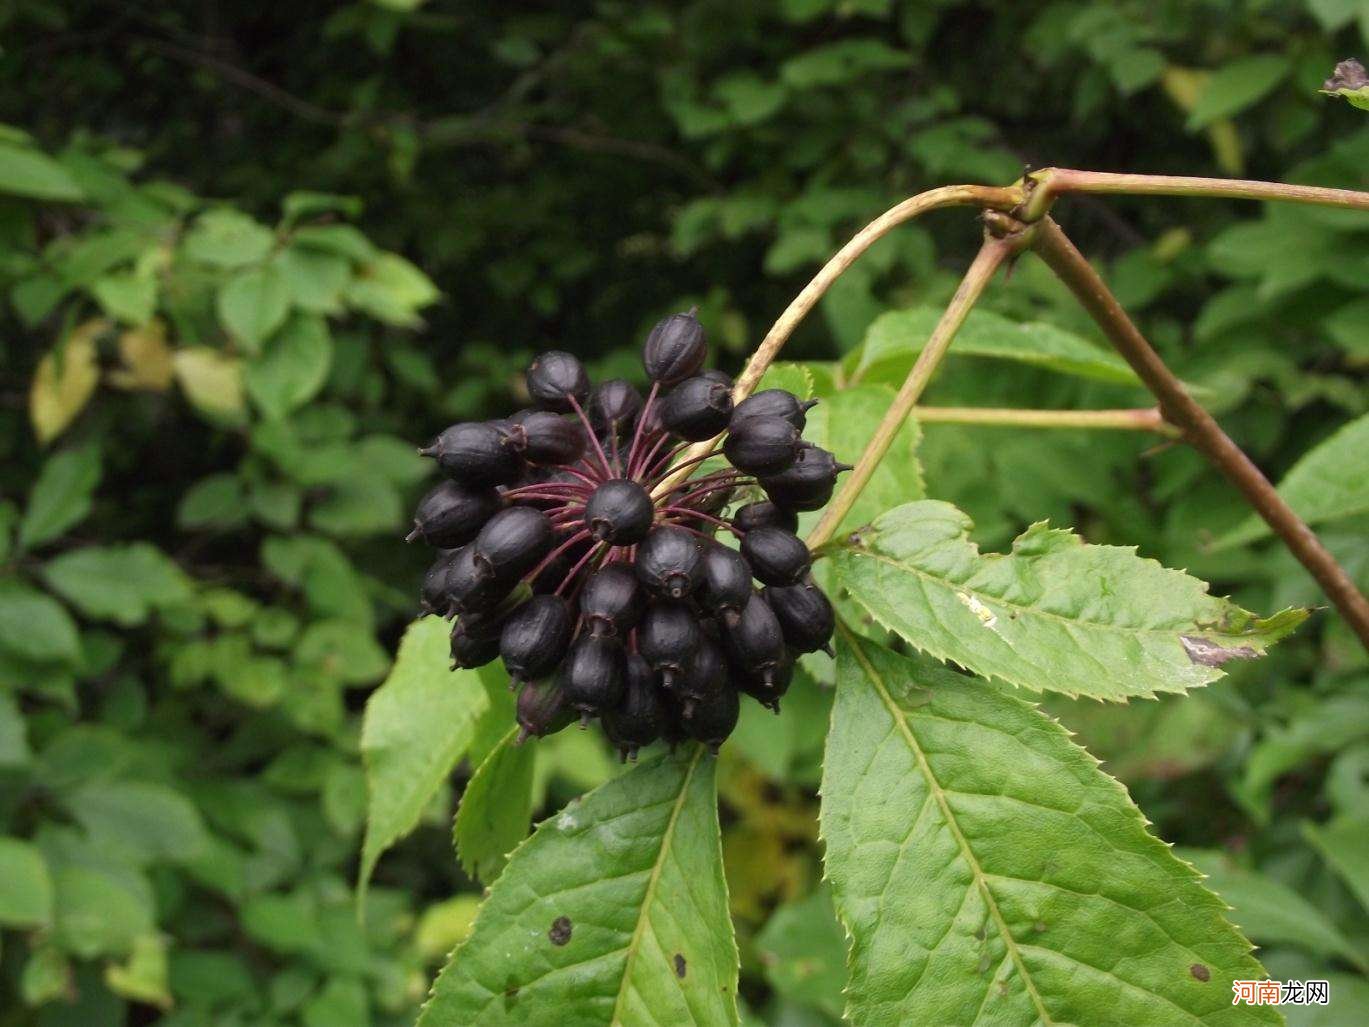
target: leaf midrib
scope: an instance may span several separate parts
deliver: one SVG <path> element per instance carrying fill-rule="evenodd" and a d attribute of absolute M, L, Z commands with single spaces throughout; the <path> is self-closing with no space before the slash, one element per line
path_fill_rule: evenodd
<path fill-rule="evenodd" d="M 984 874 L 947 801 L 943 790 L 919 744 L 908 725 L 904 713 L 894 700 L 881 676 L 866 656 L 855 634 L 843 624 L 838 623 L 839 631 L 882 701 L 913 755 L 932 795 L 988 908 L 1007 950 L 1043 1024 L 1054 1024 L 1021 957 L 1021 953 L 989 888 Z"/>
<path fill-rule="evenodd" d="M 677 821 L 689 791 L 693 775 L 703 754 L 703 746 L 697 745 L 684 776 L 663 835 L 660 847 L 653 865 L 632 937 L 629 941 L 623 973 L 610 1023 L 615 1025 L 623 1023 L 620 1018 L 623 1002 L 628 989 L 649 911 L 655 895 L 664 861 L 672 843 Z"/>

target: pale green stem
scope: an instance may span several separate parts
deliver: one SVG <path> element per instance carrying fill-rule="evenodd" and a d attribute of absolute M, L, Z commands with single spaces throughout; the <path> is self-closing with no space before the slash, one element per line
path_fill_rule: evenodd
<path fill-rule="evenodd" d="M 1369 211 L 1369 192 L 1248 180 L 1097 172 L 1060 168 L 1048 168 L 1030 174 L 1027 178 L 1028 200 L 1019 215 L 1026 222 L 1037 221 L 1048 212 L 1056 197 L 1070 193 L 1134 195 L 1200 196 L 1330 206 Z"/>
<path fill-rule="evenodd" d="M 867 484 L 935 372 L 960 327 L 1000 265 L 1021 247 L 1022 239 L 1016 236 L 1005 238 L 988 236 L 918 357 L 894 400 L 853 468 L 806 541 L 810 549 L 816 549 L 831 539 Z"/>
<path fill-rule="evenodd" d="M 943 407 L 916 406 L 911 412 L 912 418 L 922 423 L 1058 428 L 1133 430 L 1154 432 L 1172 438 L 1179 438 L 1179 432 L 1175 427 L 1166 423 L 1157 408 L 1090 410 L 1053 410 L 1001 408 Z"/>

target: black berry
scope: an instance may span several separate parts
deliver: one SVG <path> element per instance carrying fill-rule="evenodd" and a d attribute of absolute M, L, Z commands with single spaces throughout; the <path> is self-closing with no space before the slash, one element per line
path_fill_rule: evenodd
<path fill-rule="evenodd" d="M 425 495 L 415 511 L 414 528 L 407 540 L 420 538 L 429 545 L 441 548 L 452 548 L 464 545 L 472 540 L 481 528 L 503 505 L 499 495 L 494 488 L 466 486 L 453 481 L 445 481 Z"/>
<path fill-rule="evenodd" d="M 448 611 L 458 611 L 463 613 L 478 612 L 489 609 L 502 600 L 509 592 L 513 583 L 499 580 L 490 573 L 487 567 L 477 559 L 475 550 L 476 542 L 454 551 L 443 580 Z"/>
<path fill-rule="evenodd" d="M 466 617 L 461 617 L 452 629 L 450 640 L 450 650 L 453 668 L 474 668 L 482 666 L 492 661 L 500 655 L 500 647 L 498 635 L 491 637 L 467 624 Z"/>
<path fill-rule="evenodd" d="M 601 718 L 606 735 L 617 746 L 624 761 L 635 759 L 638 749 L 651 744 L 660 738 L 667 711 L 651 669 L 644 659 L 638 653 L 628 653 L 625 660 L 624 672 L 625 684 L 623 699 L 617 707 L 603 712 Z"/>
<path fill-rule="evenodd" d="M 838 473 L 850 469 L 850 465 L 838 463 L 832 453 L 817 447 L 805 447 L 794 462 L 783 471 L 760 478 L 760 484 L 772 502 L 781 507 L 797 511 L 808 511 L 820 509 L 831 499 Z"/>
<path fill-rule="evenodd" d="M 522 453 L 525 459 L 534 464 L 570 464 L 578 460 L 585 447 L 584 431 L 580 423 L 549 411 L 531 411 L 520 420 L 511 424 L 505 432 L 511 444 Z"/>
<path fill-rule="evenodd" d="M 638 548 L 636 555 L 636 572 L 639 579 L 653 592 L 676 599 L 689 595 L 697 587 L 701 574 L 701 558 L 699 540 L 685 528 L 669 525 L 661 525 L 652 529 Z"/>
<path fill-rule="evenodd" d="M 817 400 L 800 401 L 790 392 L 780 389 L 766 389 L 752 394 L 735 406 L 731 421 L 735 424 L 748 417 L 761 416 L 770 416 L 779 417 L 787 421 L 800 431 L 806 426 L 806 411 L 816 404 Z"/>
<path fill-rule="evenodd" d="M 567 412 L 573 409 L 573 403 L 583 404 L 588 398 L 590 389 L 589 380 L 582 363 L 572 354 L 553 350 L 537 356 L 527 370 L 525 379 L 529 394 L 537 405 L 547 410 Z"/>
<path fill-rule="evenodd" d="M 732 525 L 741 532 L 746 532 L 763 527 L 774 527 L 797 534 L 798 518 L 794 511 L 781 508 L 768 501 L 760 501 L 746 504 L 738 509 L 732 517 Z"/>
<path fill-rule="evenodd" d="M 559 670 L 557 679 L 570 705 L 581 712 L 583 723 L 591 716 L 616 706 L 621 702 L 624 691 L 624 650 L 617 640 L 602 636 L 582 635 L 571 647 Z"/>
<path fill-rule="evenodd" d="M 694 614 L 683 603 L 656 601 L 647 607 L 637 631 L 637 643 L 639 650 L 650 666 L 661 675 L 666 687 L 671 688 L 681 679 L 700 643 L 701 631 Z"/>
<path fill-rule="evenodd" d="M 606 481 L 597 487 L 585 507 L 585 525 L 596 540 L 614 545 L 631 545 L 643 540 L 651 528 L 655 513 L 651 497 L 642 485 L 634 481 L 619 478 Z"/>
<path fill-rule="evenodd" d="M 778 619 L 787 645 L 800 653 L 822 649 L 831 653 L 829 642 L 835 629 L 835 615 L 830 602 L 820 588 L 811 584 L 801 584 L 785 587 L 769 587 L 763 590 L 763 596 Z"/>
<path fill-rule="evenodd" d="M 522 463 L 518 452 L 509 442 L 506 434 L 493 424 L 480 422 L 464 422 L 453 425 L 442 432 L 430 446 L 419 451 L 424 455 L 435 457 L 443 471 L 456 480 L 469 485 L 486 485 L 505 484 L 516 479 L 521 471 Z"/>
<path fill-rule="evenodd" d="M 538 564 L 552 547 L 553 527 L 546 514 L 539 510 L 523 506 L 511 506 L 492 517 L 481 530 L 472 545 L 474 560 L 488 578 L 511 585 Z"/>
<path fill-rule="evenodd" d="M 607 565 L 596 571 L 586 580 L 579 598 L 580 611 L 591 634 L 608 634 L 624 637 L 640 618 L 644 601 L 641 587 L 630 565 L 622 562 Z"/>
<path fill-rule="evenodd" d="M 811 567 L 811 556 L 805 544 L 792 533 L 773 527 L 761 527 L 748 532 L 743 536 L 740 546 L 741 554 L 750 566 L 754 576 L 765 584 L 785 586 L 797 584 L 806 577 Z"/>
<path fill-rule="evenodd" d="M 643 364 L 649 378 L 663 385 L 673 385 L 695 374 L 701 368 L 707 353 L 707 348 L 704 329 L 693 312 L 673 314 L 661 320 L 650 332 L 643 348 Z"/>
<path fill-rule="evenodd" d="M 785 649 L 782 629 L 775 614 L 759 594 L 753 594 L 741 611 L 723 618 L 722 637 L 732 660 L 742 668 L 754 674 L 762 675 L 785 657 Z"/>
<path fill-rule="evenodd" d="M 537 595 L 523 603 L 507 619 L 498 640 L 498 651 L 511 677 L 517 682 L 539 678 L 551 672 L 565 655 L 570 643 L 574 625 L 574 619 L 570 606 L 563 598 L 553 595 Z"/>
<path fill-rule="evenodd" d="M 666 396 L 661 405 L 661 420 L 667 429 L 687 441 L 699 441 L 711 438 L 726 429 L 733 410 L 730 387 L 704 377 L 699 376 L 685 380 Z"/>
<path fill-rule="evenodd" d="M 601 431 L 622 435 L 633 426 L 642 408 L 643 402 L 642 396 L 635 386 L 623 379 L 612 379 L 599 384 L 591 394 L 589 412 L 592 424 Z"/>
<path fill-rule="evenodd" d="M 695 703 L 687 710 L 681 709 L 681 722 L 688 736 L 706 745 L 716 754 L 721 744 L 735 729 L 740 713 L 738 692 L 730 686 L 721 689 L 715 694 Z"/>
<path fill-rule="evenodd" d="M 739 470 L 760 476 L 777 474 L 795 462 L 801 447 L 800 433 L 792 424 L 782 418 L 770 416 L 753 416 L 733 424 L 724 443 L 724 452 L 728 460 Z"/>
<path fill-rule="evenodd" d="M 702 572 L 699 593 L 699 602 L 711 612 L 740 611 L 752 594 L 752 569 L 740 553 L 718 543 L 711 543 L 704 548 L 702 559 Z"/>
<path fill-rule="evenodd" d="M 528 683 L 519 693 L 516 705 L 516 718 L 521 728 L 518 740 L 520 745 L 528 736 L 543 737 L 558 732 L 574 722 L 576 713 L 560 687 L 552 680 Z"/>

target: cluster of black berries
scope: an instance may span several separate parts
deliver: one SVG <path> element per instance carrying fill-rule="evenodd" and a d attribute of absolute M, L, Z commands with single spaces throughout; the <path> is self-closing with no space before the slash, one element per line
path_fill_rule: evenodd
<path fill-rule="evenodd" d="M 733 382 L 722 372 L 701 370 L 706 354 L 705 331 L 692 312 L 667 316 L 649 333 L 642 358 L 652 386 L 645 400 L 630 382 L 610 379 L 593 388 L 580 361 L 565 352 L 544 352 L 527 370 L 526 385 L 536 407 L 500 420 L 452 425 L 421 452 L 435 458 L 448 479 L 420 501 L 412 535 L 444 550 L 422 585 L 425 609 L 457 619 L 450 639 L 454 665 L 472 668 L 501 657 L 519 692 L 516 712 L 524 735 L 543 736 L 596 716 L 626 759 L 653 741 L 692 738 L 717 748 L 737 724 L 741 692 L 776 710 L 792 676 L 794 654 L 826 648 L 835 624 L 832 606 L 810 577 L 810 554 L 796 534 L 797 513 L 825 505 L 845 464 L 800 437 L 809 405 L 780 389 L 764 390 L 733 406 Z M 727 469 L 699 474 L 704 457 L 681 460 L 687 445 L 724 433 Z M 714 540 L 719 528 L 740 539 L 739 551 Z M 729 505 L 749 499 L 728 518 Z"/>

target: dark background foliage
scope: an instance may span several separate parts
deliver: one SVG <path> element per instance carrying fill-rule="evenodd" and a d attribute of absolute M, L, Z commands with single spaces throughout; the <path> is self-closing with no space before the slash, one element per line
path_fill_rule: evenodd
<path fill-rule="evenodd" d="M 422 557 L 397 542 L 428 469 L 410 449 L 446 423 L 516 404 L 522 365 L 540 347 L 573 349 L 599 369 L 639 376 L 632 349 L 656 317 L 697 302 L 725 367 L 735 369 L 788 299 L 851 232 L 900 198 L 947 181 L 1009 183 L 1028 165 L 1254 177 L 1369 188 L 1369 133 L 1362 113 L 1316 92 L 1334 62 L 1364 49 L 1369 11 L 1354 0 L 1198 0 L 892 3 L 887 0 L 688 2 L 169 4 L 17 1 L 0 5 L 0 286 L 0 425 L 0 1024 L 409 1023 L 434 968 L 467 928 L 479 893 L 451 857 L 450 808 L 470 768 L 378 869 L 363 926 L 350 899 L 365 798 L 358 748 L 359 712 L 411 615 Z M 1334 976 L 1343 1002 L 1365 1001 L 1366 922 L 1339 856 L 1369 835 L 1367 659 L 1329 612 L 1268 658 L 1187 701 L 1052 707 L 1131 788 L 1162 836 L 1202 854 L 1275 976 Z M 1178 370 L 1273 477 L 1364 409 L 1369 361 L 1369 233 L 1362 217 L 1216 201 L 1076 199 L 1059 216 Z M 1267 542 L 1210 553 L 1206 545 L 1245 517 L 1237 497 L 1191 453 L 1133 437 L 927 426 L 921 452 L 928 493 L 969 510 L 987 547 L 1043 517 L 1193 571 L 1254 610 L 1321 601 L 1296 564 Z M 814 689 L 777 720 L 746 723 L 724 757 L 725 845 L 749 1009 L 768 1023 L 824 1023 L 840 1013 L 841 944 L 817 879 L 814 797 L 826 699 Z M 974 221 L 953 211 L 899 231 L 854 267 L 790 344 L 794 358 L 831 359 L 854 347 L 883 309 L 944 301 L 978 239 Z M 935 383 L 929 403 L 1053 407 L 1143 404 L 1137 393 L 987 361 L 961 358 Z M 613 772 L 589 735 L 548 743 L 538 783 L 546 812 Z M 1094 333 L 1030 258 L 987 301 L 997 312 Z M 1363 517 L 1326 524 L 1327 542 L 1369 584 Z M 29 414 L 34 377 L 62 385 L 59 413 Z"/>

